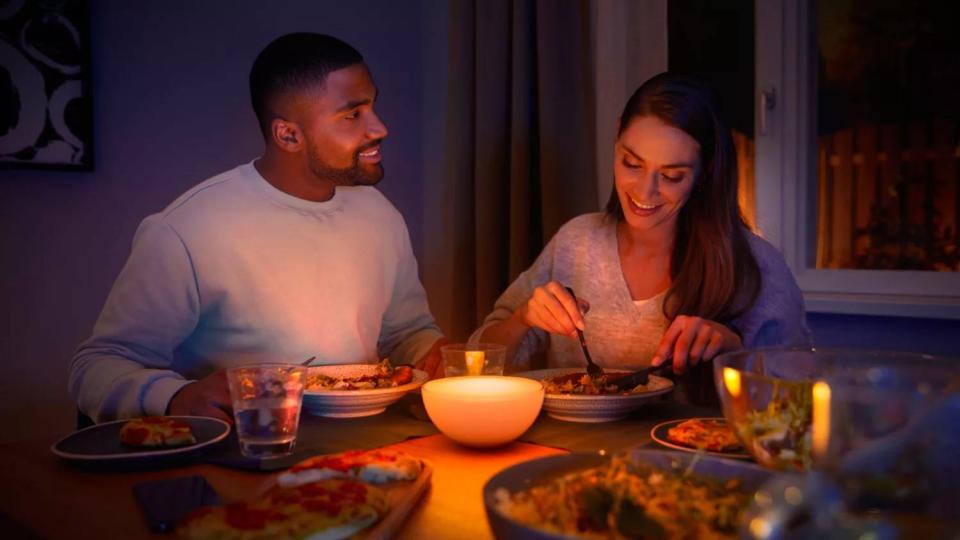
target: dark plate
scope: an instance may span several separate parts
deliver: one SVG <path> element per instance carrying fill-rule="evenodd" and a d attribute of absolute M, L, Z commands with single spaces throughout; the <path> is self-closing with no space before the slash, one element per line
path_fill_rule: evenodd
<path fill-rule="evenodd" d="M 190 425 L 197 443 L 190 445 L 169 448 L 145 449 L 126 446 L 120 442 L 120 429 L 129 420 L 119 420 L 95 425 L 70 434 L 52 445 L 50 450 L 59 457 L 72 463 L 84 465 L 112 467 L 142 466 L 146 467 L 162 465 L 187 459 L 222 440 L 230 433 L 230 425 L 221 420 L 209 417 L 171 416 Z"/>
<path fill-rule="evenodd" d="M 567 537 L 534 528 L 517 522 L 497 509 L 494 494 L 501 487 L 512 493 L 540 484 L 564 474 L 597 466 L 609 461 L 609 457 L 596 454 L 576 453 L 571 454 L 541 458 L 514 465 L 494 475 L 484 486 L 483 492 L 485 511 L 496 539 L 532 539 L 555 540 Z M 633 460 L 667 468 L 676 461 L 685 468 L 696 456 L 697 460 L 693 470 L 696 474 L 720 480 L 736 478 L 741 480 L 744 490 L 755 491 L 771 476 L 771 472 L 757 465 L 739 461 L 665 450 L 637 449 L 630 451 Z"/>
<path fill-rule="evenodd" d="M 714 418 L 686 418 L 673 420 L 661 423 L 653 427 L 650 433 L 652 439 L 659 444 L 665 447 L 676 450 L 732 459 L 751 459 L 751 457 L 742 446 L 739 450 L 733 451 L 721 452 L 701 450 L 694 447 L 688 446 L 673 442 L 668 437 L 668 430 L 683 422 L 694 419 L 707 420 L 721 420 L 725 422 L 725 418 L 720 417 Z"/>

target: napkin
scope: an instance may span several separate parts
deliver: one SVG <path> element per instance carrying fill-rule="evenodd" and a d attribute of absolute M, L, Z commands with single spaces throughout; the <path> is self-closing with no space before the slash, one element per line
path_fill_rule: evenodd
<path fill-rule="evenodd" d="M 170 532 L 181 519 L 194 510 L 203 506 L 221 504 L 220 498 L 212 486 L 201 476 L 191 476 L 158 480 L 139 483 L 133 486 L 133 494 L 144 513 L 149 527 L 154 532 Z"/>

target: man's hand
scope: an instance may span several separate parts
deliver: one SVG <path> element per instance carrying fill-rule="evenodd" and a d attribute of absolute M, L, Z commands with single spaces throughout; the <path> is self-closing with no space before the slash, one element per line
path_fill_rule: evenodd
<path fill-rule="evenodd" d="M 220 419 L 233 424 L 231 399 L 225 371 L 221 370 L 183 387 L 171 399 L 166 412 L 171 415 L 206 416 Z"/>
<path fill-rule="evenodd" d="M 444 375 L 444 371 L 440 347 L 450 342 L 447 338 L 443 337 L 436 341 L 427 354 L 419 360 L 415 362 L 415 368 L 427 372 L 429 379 L 442 378 Z"/>
<path fill-rule="evenodd" d="M 694 366 L 703 361 L 709 361 L 719 353 L 742 349 L 742 343 L 738 335 L 722 324 L 698 317 L 697 316 L 677 316 L 665 333 L 651 364 L 655 366 L 663 363 L 672 357 L 673 371 L 677 374 L 683 373 L 688 365 Z"/>

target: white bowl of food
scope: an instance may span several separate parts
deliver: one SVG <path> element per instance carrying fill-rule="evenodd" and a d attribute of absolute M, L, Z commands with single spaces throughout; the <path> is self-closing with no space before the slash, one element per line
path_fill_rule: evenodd
<path fill-rule="evenodd" d="M 308 370 L 307 381 L 303 396 L 303 410 L 312 415 L 337 418 L 348 418 L 369 416 L 381 413 L 388 406 L 396 402 L 407 393 L 421 386 L 428 378 L 428 373 L 405 366 L 392 367 L 386 361 L 379 364 L 359 364 L 312 366 Z"/>
<path fill-rule="evenodd" d="M 424 384 L 421 391 L 425 408 L 431 420 L 441 432 L 458 443 L 474 447 L 495 447 L 511 442 L 527 431 L 539 414 L 544 399 L 544 389 L 540 383 L 520 377 L 494 376 L 466 376 L 437 379 Z"/>
<path fill-rule="evenodd" d="M 565 421 L 588 423 L 606 422 L 622 419 L 647 402 L 673 389 L 673 382 L 666 378 L 650 375 L 648 384 L 623 392 L 610 391 L 608 387 L 598 387 L 582 377 L 587 375 L 584 368 L 554 368 L 523 372 L 516 375 L 539 381 L 544 385 L 546 390 L 543 408 L 551 417 Z M 624 370 L 605 369 L 605 373 L 614 374 L 630 373 Z"/>

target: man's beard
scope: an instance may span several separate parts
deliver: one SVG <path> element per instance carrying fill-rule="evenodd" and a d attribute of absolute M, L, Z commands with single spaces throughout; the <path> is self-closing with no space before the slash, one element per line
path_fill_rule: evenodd
<path fill-rule="evenodd" d="M 312 172 L 319 177 L 331 182 L 336 186 L 352 186 L 361 185 L 370 186 L 375 185 L 382 179 L 384 172 L 382 165 L 378 162 L 372 170 L 364 170 L 359 164 L 359 153 L 380 144 L 383 140 L 378 140 L 357 150 L 354 155 L 352 166 L 345 168 L 336 168 L 329 165 L 318 155 L 312 145 L 308 146 L 309 165 Z"/>

